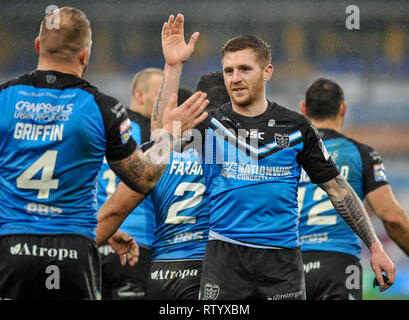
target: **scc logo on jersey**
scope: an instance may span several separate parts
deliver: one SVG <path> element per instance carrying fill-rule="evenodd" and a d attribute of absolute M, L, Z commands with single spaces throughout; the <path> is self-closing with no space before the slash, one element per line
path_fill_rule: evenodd
<path fill-rule="evenodd" d="M 119 129 L 122 143 L 125 144 L 127 143 L 132 134 L 132 129 L 131 122 L 128 117 L 121 123 Z"/>

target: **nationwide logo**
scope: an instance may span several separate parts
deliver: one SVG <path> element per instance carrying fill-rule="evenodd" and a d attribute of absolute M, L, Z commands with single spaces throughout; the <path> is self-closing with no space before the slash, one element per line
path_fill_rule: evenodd
<path fill-rule="evenodd" d="M 183 279 L 187 277 L 197 277 L 198 275 L 198 269 L 185 269 L 183 270 L 172 271 L 166 270 L 167 271 L 161 270 L 156 270 L 153 272 L 151 272 L 151 279 L 154 280 L 165 280 L 179 278 Z"/>
<path fill-rule="evenodd" d="M 240 180 L 252 181 L 256 181 L 271 180 L 275 178 L 282 177 L 291 176 L 291 171 L 292 167 L 284 167 L 262 166 L 250 164 L 246 164 L 233 162 L 223 162 L 221 171 L 220 175 L 226 178 L 230 178 Z"/>
<path fill-rule="evenodd" d="M 77 260 L 78 258 L 78 254 L 77 250 L 73 249 L 57 248 L 51 248 L 39 247 L 36 245 L 29 245 L 26 243 L 23 244 L 19 243 L 10 247 L 10 251 L 11 255 L 15 255 L 36 256 L 43 257 L 56 258 L 61 261 L 67 258 Z"/>

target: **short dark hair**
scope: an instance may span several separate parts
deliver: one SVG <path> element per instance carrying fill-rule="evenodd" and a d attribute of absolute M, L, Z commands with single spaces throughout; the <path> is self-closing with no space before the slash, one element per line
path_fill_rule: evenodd
<path fill-rule="evenodd" d="M 185 102 L 193 93 L 193 92 L 185 88 L 179 88 L 178 91 L 178 96 L 177 105 L 179 106 Z"/>
<path fill-rule="evenodd" d="M 329 79 L 323 78 L 319 78 L 312 83 L 307 90 L 306 95 L 306 112 L 307 116 L 317 120 L 326 120 L 324 119 L 332 118 L 338 114 L 341 104 L 344 100 L 344 94 L 342 88 L 335 82 Z"/>
<path fill-rule="evenodd" d="M 217 72 L 212 72 L 201 76 L 198 83 L 197 82 L 196 91 L 201 91 L 207 93 L 207 99 L 209 100 L 209 104 L 206 109 L 207 111 L 211 111 L 226 103 L 230 102 L 230 98 L 225 86 L 223 75 L 223 73 L 219 71 L 215 71 Z"/>
<path fill-rule="evenodd" d="M 262 67 L 264 67 L 271 63 L 271 47 L 264 41 L 256 36 L 250 35 L 244 35 L 233 38 L 226 42 L 222 49 L 222 59 L 226 53 L 233 52 L 250 48 L 251 49 L 256 52 L 260 63 Z"/>

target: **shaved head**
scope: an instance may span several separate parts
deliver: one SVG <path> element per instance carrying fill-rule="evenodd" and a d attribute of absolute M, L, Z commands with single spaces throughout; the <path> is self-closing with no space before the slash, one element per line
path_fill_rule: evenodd
<path fill-rule="evenodd" d="M 52 12 L 46 15 L 41 24 L 39 35 L 40 45 L 40 54 L 48 56 L 46 57 L 55 61 L 70 61 L 74 59 L 75 55 L 79 53 L 82 49 L 86 48 L 90 49 L 91 43 L 91 29 L 89 21 L 83 12 L 75 8 L 63 7 Z M 57 28 L 49 28 L 47 21 L 58 16 L 59 24 Z"/>

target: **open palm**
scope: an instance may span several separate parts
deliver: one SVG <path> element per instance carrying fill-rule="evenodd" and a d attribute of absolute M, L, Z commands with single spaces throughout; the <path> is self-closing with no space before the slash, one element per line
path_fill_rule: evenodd
<path fill-rule="evenodd" d="M 162 30 L 162 43 L 163 53 L 166 63 L 169 65 L 179 64 L 184 62 L 189 59 L 194 50 L 195 44 L 198 38 L 199 34 L 197 31 L 191 37 L 187 45 L 184 38 L 184 16 L 181 14 L 177 14 L 176 20 L 172 14 L 169 18 L 168 21 L 164 23 Z"/>

